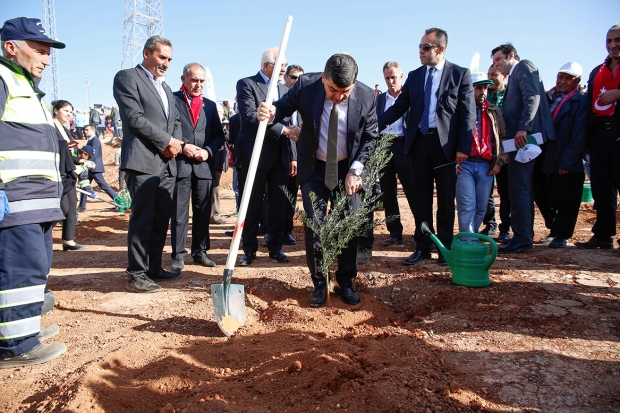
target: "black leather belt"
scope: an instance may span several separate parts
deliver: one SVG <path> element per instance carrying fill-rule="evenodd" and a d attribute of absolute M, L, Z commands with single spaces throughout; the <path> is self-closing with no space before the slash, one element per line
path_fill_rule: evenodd
<path fill-rule="evenodd" d="M 429 135 L 433 135 L 438 134 L 438 132 L 437 128 L 429 128 L 429 129 L 426 135 L 428 136 Z"/>

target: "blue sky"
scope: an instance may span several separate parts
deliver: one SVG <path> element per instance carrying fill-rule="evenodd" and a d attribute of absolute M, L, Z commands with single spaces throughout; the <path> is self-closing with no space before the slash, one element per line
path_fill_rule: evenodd
<path fill-rule="evenodd" d="M 539 68 L 547 88 L 553 86 L 558 67 L 571 59 L 584 66 L 584 77 L 606 57 L 605 36 L 608 28 L 620 20 L 620 0 L 563 1 L 526 0 L 499 2 L 393 0 L 388 2 L 360 0 L 260 1 L 248 0 L 163 0 L 164 33 L 173 43 L 173 61 L 166 77 L 173 90 L 179 89 L 182 65 L 194 60 L 210 68 L 218 100 L 233 100 L 237 80 L 255 74 L 259 70 L 261 53 L 270 46 L 279 46 L 287 14 L 294 18 L 286 55 L 289 63 L 299 64 L 307 71 L 321 71 L 327 58 L 334 53 L 346 51 L 356 59 L 360 68 L 359 80 L 372 87 L 377 83 L 385 90 L 381 69 L 386 60 L 398 60 L 407 72 L 420 66 L 417 47 L 425 29 L 435 26 L 447 30 L 449 37 L 446 59 L 468 68 L 474 52 L 481 52 L 481 68 L 491 64 L 489 55 L 492 48 L 506 41 L 512 42 L 522 58 L 532 60 Z M 57 36 L 68 48 L 59 51 L 60 98 L 71 101 L 78 110 L 86 107 L 85 76 L 90 80 L 90 103 L 113 104 L 112 81 L 121 64 L 123 28 L 123 0 L 96 2 L 80 0 L 55 0 Z M 42 0 L 0 0 L 0 22 L 19 16 L 43 18 Z"/>

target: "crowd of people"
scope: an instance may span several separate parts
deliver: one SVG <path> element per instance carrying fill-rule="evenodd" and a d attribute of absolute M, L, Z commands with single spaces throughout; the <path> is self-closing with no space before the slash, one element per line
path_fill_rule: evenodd
<path fill-rule="evenodd" d="M 491 64 L 486 71 L 472 72 L 445 59 L 449 37 L 442 28 L 426 29 L 419 44 L 420 67 L 405 75 L 398 61 L 383 64 L 386 93 L 357 81 L 358 65 L 351 55 L 341 52 L 328 58 L 321 73 L 305 73 L 300 65 L 288 64 L 276 47 L 265 50 L 257 73 L 237 81 L 235 103 L 219 105 L 203 96 L 206 69 L 194 61 L 183 66 L 180 90 L 175 92 L 163 80 L 173 55 L 172 41 L 157 35 L 146 40 L 142 62 L 134 68 L 119 71 L 112 82 L 115 104 L 108 115 L 96 108 L 75 112 L 70 102 L 58 100 L 49 111 L 37 83 L 49 61 L 50 48 L 64 49 L 65 44 L 48 37 L 36 18 L 8 19 L 0 30 L 0 129 L 2 134 L 0 178 L 0 368 L 47 362 L 67 350 L 63 343 L 41 344 L 59 331 L 56 325 L 41 326 L 41 313 L 49 309 L 45 288 L 52 261 L 52 227 L 62 222 L 63 251 L 86 248 L 75 240 L 77 213 L 85 208 L 87 197 L 95 197 L 92 180 L 113 200 L 117 194 L 104 180 L 101 138 L 109 126 L 114 138 L 122 138 L 117 157 L 120 171 L 119 186 L 125 186 L 133 202 L 127 235 L 127 291 L 153 294 L 161 289 L 159 283 L 179 278 L 186 264 L 190 202 L 192 207 L 192 227 L 189 254 L 195 263 L 209 268 L 219 264 L 208 256 L 210 224 L 221 222 L 218 197 L 220 177 L 232 163 L 237 209 L 247 180 L 259 122 L 269 122 L 249 199 L 249 206 L 242 233 L 243 251 L 237 264 L 248 267 L 256 260 L 261 230 L 272 261 L 288 262 L 283 246 L 297 243 L 292 233 L 294 211 L 280 187 L 301 195 L 304 212 L 320 224 L 338 187 L 347 192 L 350 209 L 359 206 L 364 168 L 378 140 L 390 135 L 392 156 L 379 183 L 386 217 L 399 216 L 398 185 L 400 181 L 415 224 L 415 250 L 402 264 L 414 265 L 431 258 L 431 240 L 420 231 L 423 222 L 449 247 L 457 220 L 459 231 L 497 236 L 500 254 L 523 253 L 534 248 L 534 204 L 539 208 L 549 232 L 536 241 L 554 248 L 565 248 L 575 229 L 585 177 L 583 159 L 589 159 L 596 217 L 591 240 L 575 243 L 576 248 L 613 249 L 620 160 L 620 111 L 615 110 L 620 97 L 620 25 L 613 25 L 606 34 L 607 58 L 590 73 L 585 94 L 580 85 L 584 69 L 576 61 L 559 62 L 555 86 L 546 91 L 535 63 L 521 58 L 513 44 L 502 44 L 490 51 Z M 372 258 L 374 235 L 372 230 L 344 246 L 337 260 L 335 293 L 348 305 L 361 302 L 352 282 L 360 266 Z M 309 299 L 310 307 L 324 306 L 328 295 L 326 277 L 320 270 L 323 251 L 319 236 L 306 226 L 304 236 L 306 260 L 314 287 Z M 405 229 L 399 218 L 387 222 L 388 236 L 383 246 L 402 245 Z M 171 231 L 172 271 L 162 268 L 162 255 L 169 227 Z M 273 105 L 264 103 L 273 77 L 278 79 Z M 494 184 L 500 197 L 499 220 L 495 218 Z M 20 252 L 27 248 L 35 260 L 22 260 Z M 446 265 L 446 259 L 439 253 L 438 265 Z M 77 190 L 85 192 L 77 205 Z M 75 141 L 88 139 L 82 147 Z"/>

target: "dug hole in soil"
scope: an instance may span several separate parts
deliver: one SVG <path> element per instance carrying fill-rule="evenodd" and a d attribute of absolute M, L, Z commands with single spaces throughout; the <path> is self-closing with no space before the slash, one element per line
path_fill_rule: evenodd
<path fill-rule="evenodd" d="M 0 370 L 0 412 L 143 412 L 166 413 L 228 412 L 563 412 L 620 412 L 619 250 L 579 250 L 572 243 L 589 239 L 595 215 L 590 204 L 583 204 L 575 234 L 567 249 L 556 250 L 538 244 L 530 253 L 499 256 L 491 269 L 491 287 L 471 288 L 451 284 L 449 268 L 437 265 L 436 255 L 416 266 L 405 267 L 402 262 L 414 249 L 412 216 L 402 195 L 400 201 L 406 244 L 387 248 L 381 244 L 389 235 L 384 225 L 377 229 L 372 259 L 360 268 L 354 285 L 363 302 L 351 307 L 332 294 L 328 307 L 309 308 L 312 281 L 306 266 L 301 222 L 295 222 L 296 245 L 283 247 L 291 262 L 279 264 L 269 259 L 267 249 L 262 245 L 252 266 L 235 268 L 233 282 L 245 286 L 247 321 L 230 340 L 223 335 L 215 322 L 210 284 L 220 284 L 231 239 L 223 233 L 233 229 L 233 216 L 223 225 L 211 225 L 211 256 L 219 266 L 212 268 L 197 266 L 188 256 L 182 278 L 160 284 L 164 288 L 156 294 L 133 294 L 125 291 L 127 254 L 126 237 L 129 215 L 120 213 L 105 203 L 89 199 L 87 213 L 81 213 L 75 241 L 88 246 L 88 250 L 62 252 L 60 225 L 54 229 L 54 258 L 48 286 L 56 296 L 57 306 L 42 318 L 42 325 L 58 323 L 61 332 L 52 340 L 66 343 L 69 351 L 50 363 L 24 368 Z M 118 145 L 109 143 L 109 135 L 104 144 L 107 182 L 118 188 L 117 168 L 111 160 Z M 222 180 L 222 214 L 235 211 L 230 169 Z M 536 240 L 548 234 L 537 214 Z M 164 249 L 164 267 L 170 269 L 170 242 Z"/>

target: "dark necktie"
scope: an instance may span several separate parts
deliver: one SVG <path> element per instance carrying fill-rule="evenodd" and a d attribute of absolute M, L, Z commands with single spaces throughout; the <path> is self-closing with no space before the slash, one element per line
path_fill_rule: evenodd
<path fill-rule="evenodd" d="M 432 84 L 433 78 L 433 74 L 436 69 L 435 67 L 431 67 L 428 72 L 428 76 L 425 84 L 424 91 L 424 107 L 419 127 L 423 135 L 427 134 L 429 130 L 429 117 L 431 94 Z"/>
<path fill-rule="evenodd" d="M 328 133 L 325 174 L 325 184 L 328 189 L 333 190 L 338 184 L 338 110 L 336 104 L 333 104 L 330 115 Z"/>

